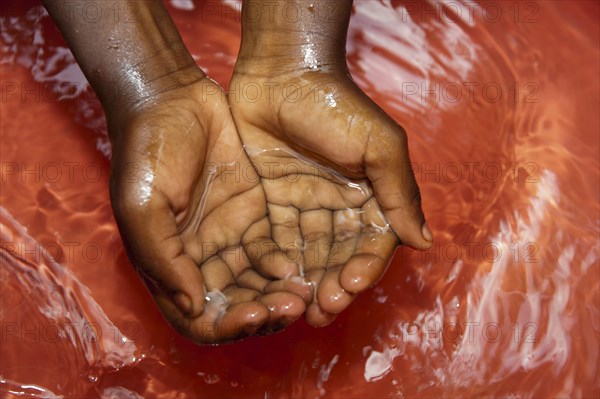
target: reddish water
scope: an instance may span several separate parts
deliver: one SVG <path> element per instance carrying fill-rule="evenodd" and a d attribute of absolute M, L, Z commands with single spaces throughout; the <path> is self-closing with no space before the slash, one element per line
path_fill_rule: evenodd
<path fill-rule="evenodd" d="M 363 398 L 404 397 L 600 397 L 599 128 L 599 6 L 597 2 L 432 3 L 358 0 L 352 20 L 348 47 L 351 70 L 358 84 L 407 129 L 428 219 L 437 237 L 437 248 L 423 254 L 401 249 L 381 283 L 362 296 L 328 328 L 312 329 L 301 320 L 279 335 L 218 347 L 199 347 L 178 336 L 165 324 L 125 257 L 108 201 L 107 180 L 109 153 L 100 110 L 51 21 L 35 2 L 13 2 L 2 12 L 1 199 L 0 393 L 2 397 L 134 398 L 325 397 Z M 194 10 L 183 10 L 180 1 L 169 9 L 196 59 L 218 82 L 227 83 L 240 40 L 235 1 L 222 16 L 196 1 Z"/>

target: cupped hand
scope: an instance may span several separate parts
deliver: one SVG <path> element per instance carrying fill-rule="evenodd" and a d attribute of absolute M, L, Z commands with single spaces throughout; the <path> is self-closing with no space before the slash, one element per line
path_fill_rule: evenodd
<path fill-rule="evenodd" d="M 200 77 L 196 82 L 168 90 L 149 98 L 130 110 L 110 127 L 113 150 L 111 177 L 111 198 L 117 222 L 131 259 L 141 274 L 165 317 L 177 330 L 199 343 L 218 343 L 280 328 L 304 314 L 306 301 L 312 296 L 311 287 L 299 279 L 293 283 L 293 274 L 269 273 L 269 268 L 282 260 L 267 256 L 262 233 L 270 228 L 263 188 L 242 147 L 221 88 L 208 78 Z"/>
<path fill-rule="evenodd" d="M 356 295 L 371 286 L 382 276 L 398 243 L 421 249 L 431 246 L 433 238 L 425 223 L 418 187 L 410 164 L 406 133 L 400 126 L 365 95 L 345 73 L 308 71 L 276 75 L 262 72 L 260 66 L 247 66 L 239 60 L 230 87 L 229 101 L 236 126 L 252 162 L 261 178 L 269 211 L 262 234 L 294 261 L 299 273 L 309 279 L 315 287 L 315 296 L 306 313 L 307 322 L 315 326 L 325 325 L 350 304 Z M 282 279 L 289 270 L 267 270 L 271 276 Z M 273 225 L 270 236 L 266 224 Z"/>

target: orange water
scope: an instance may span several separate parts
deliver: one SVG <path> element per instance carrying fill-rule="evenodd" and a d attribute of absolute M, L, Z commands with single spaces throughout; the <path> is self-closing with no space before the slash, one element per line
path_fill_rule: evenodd
<path fill-rule="evenodd" d="M 354 398 L 413 397 L 600 397 L 599 182 L 599 7 L 597 2 L 543 2 L 434 3 L 358 0 L 350 26 L 348 52 L 352 74 L 360 86 L 409 131 L 411 150 L 429 221 L 437 238 L 436 249 L 423 253 L 401 249 L 381 282 L 361 297 L 329 327 L 314 330 L 301 320 L 279 334 L 219 347 L 199 347 L 178 336 L 163 320 L 126 259 L 107 198 L 108 150 L 101 111 L 53 24 L 34 1 L 10 2 L 2 12 L 1 187 L 0 393 L 2 397 L 133 398 L 327 397 Z M 238 2 L 214 9 L 215 3 L 194 2 L 194 10 L 184 10 L 181 1 L 168 7 L 197 61 L 217 82 L 228 82 L 239 43 Z"/>

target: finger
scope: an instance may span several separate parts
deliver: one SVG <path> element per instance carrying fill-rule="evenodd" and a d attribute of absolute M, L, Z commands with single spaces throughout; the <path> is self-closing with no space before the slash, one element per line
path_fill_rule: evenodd
<path fill-rule="evenodd" d="M 410 161 L 406 133 L 399 125 L 390 123 L 388 127 L 371 134 L 365 157 L 365 164 L 367 176 L 372 183 L 377 200 L 381 206 L 388 221 L 404 245 L 410 246 L 417 249 L 426 249 L 432 245 L 433 237 L 426 223 L 421 206 L 421 199 L 419 190 Z"/>
<path fill-rule="evenodd" d="M 327 266 L 334 266 L 346 263 L 354 253 L 357 239 L 361 231 L 361 209 L 345 209 L 334 212 L 333 223 L 334 238 L 327 261 Z"/>
<path fill-rule="evenodd" d="M 363 228 L 359 237 L 356 243 L 355 251 L 353 255 L 344 266 L 340 275 L 340 284 L 347 292 L 355 294 L 363 291 L 378 281 L 385 271 L 396 246 L 398 241 L 396 236 L 388 225 L 380 211 L 374 198 L 363 207 L 363 211 L 361 215 L 361 220 Z"/>
<path fill-rule="evenodd" d="M 117 187 L 111 190 L 111 198 L 116 220 L 131 260 L 136 266 L 154 285 L 151 290 L 156 297 L 157 290 L 165 292 L 173 303 L 177 305 L 182 312 L 190 317 L 198 316 L 203 310 L 205 294 L 203 278 L 199 268 L 191 257 L 183 251 L 183 245 L 178 234 L 174 215 L 165 196 L 160 192 L 155 193 L 148 199 L 140 200 L 139 190 L 153 190 L 153 187 L 142 187 L 138 186 L 120 187 L 117 182 Z"/>
<path fill-rule="evenodd" d="M 266 285 L 264 289 L 264 293 L 287 292 L 292 293 L 298 296 L 303 299 L 306 304 L 310 303 L 313 299 L 313 288 L 312 284 L 301 277 L 293 277 L 289 279 L 279 280 L 273 281 Z"/>
<path fill-rule="evenodd" d="M 217 290 L 221 290 L 234 282 L 234 279 L 230 267 L 218 256 L 214 256 L 205 262 L 205 263 L 201 265 L 201 271 L 207 291 Z"/>
<path fill-rule="evenodd" d="M 308 271 L 315 268 L 324 268 L 326 264 L 328 256 L 330 252 L 333 238 L 333 216 L 332 212 L 326 209 L 318 209 L 320 210 L 305 211 L 300 213 L 300 224 L 301 232 L 304 243 L 304 270 Z"/>
<path fill-rule="evenodd" d="M 340 284 L 340 277 L 341 267 L 338 266 L 327 270 L 320 283 L 317 292 L 317 298 L 320 308 L 325 312 L 333 314 L 338 314 L 349 306 L 354 299 L 354 295 L 346 292 Z"/>
<path fill-rule="evenodd" d="M 255 270 L 259 272 L 263 277 L 271 279 L 283 279 L 299 275 L 299 267 L 293 260 L 288 258 L 271 238 L 271 232 L 269 220 L 265 218 L 250 227 L 243 237 L 242 240 L 246 254 L 253 265 Z"/>
<path fill-rule="evenodd" d="M 210 292 L 209 296 L 213 298 L 206 303 L 205 310 L 200 316 L 192 319 L 185 317 L 166 296 L 157 296 L 157 303 L 172 325 L 182 334 L 200 344 L 208 344 L 221 343 L 238 339 L 254 334 L 269 318 L 269 311 L 264 304 L 254 301 L 228 305 L 226 297 L 221 293 Z"/>
<path fill-rule="evenodd" d="M 305 276 L 306 281 L 311 285 L 313 295 L 312 302 L 318 302 L 317 295 L 319 285 L 325 274 L 326 269 L 322 268 L 316 268 L 308 271 Z"/>
<path fill-rule="evenodd" d="M 268 204 L 269 218 L 272 228 L 273 239 L 287 256 L 287 258 L 293 260 L 302 269 L 303 262 L 302 249 L 302 236 L 300 230 L 300 218 L 298 209 L 290 206 L 281 206 L 273 204 Z"/>
<path fill-rule="evenodd" d="M 222 293 L 226 296 L 229 306 L 231 306 L 240 303 L 256 301 L 254 300 L 259 297 L 261 293 L 257 291 L 252 289 L 242 288 L 235 286 L 231 286 L 224 289 Z"/>
<path fill-rule="evenodd" d="M 324 311 L 319 305 L 317 295 L 318 288 L 325 274 L 325 269 L 319 268 L 315 268 L 307 272 L 306 276 L 313 288 L 314 297 L 312 303 L 308 306 L 305 317 L 308 324 L 317 327 L 321 327 L 330 324 L 335 319 L 336 315 L 330 314 Z"/>
<path fill-rule="evenodd" d="M 328 313 L 322 310 L 319 305 L 315 301 L 308 306 L 306 312 L 305 317 L 308 324 L 315 327 L 323 327 L 332 323 L 338 315 Z"/>
<path fill-rule="evenodd" d="M 284 292 L 278 292 L 265 295 L 257 300 L 263 303 L 269 310 L 269 318 L 267 325 L 276 330 L 288 325 L 302 316 L 306 309 L 306 306 L 303 300 L 295 294 Z"/>
<path fill-rule="evenodd" d="M 193 321 L 191 328 L 193 335 L 199 337 L 202 342 L 212 343 L 223 342 L 239 339 L 255 333 L 268 320 L 269 314 L 268 310 L 265 305 L 257 302 L 243 302 L 230 306 L 220 318 L 213 320 L 201 316 Z"/>
<path fill-rule="evenodd" d="M 182 234 L 186 251 L 196 259 L 199 263 L 225 249 L 235 247 L 247 228 L 256 221 L 257 215 L 265 215 L 264 195 L 260 186 L 239 188 L 240 184 L 222 182 L 219 177 L 215 177 L 217 182 L 210 185 L 210 194 L 206 200 L 221 201 L 218 206 L 210 208 L 206 205 L 197 207 L 195 212 L 191 217 L 193 222 Z M 227 173 L 227 180 L 235 178 L 235 174 Z M 231 187 L 237 187 L 237 192 L 231 192 Z M 198 197 L 203 195 L 199 192 Z M 199 186 L 198 190 L 204 188 Z"/>
<path fill-rule="evenodd" d="M 356 294 L 362 292 L 377 282 L 384 273 L 388 266 L 391 255 L 387 257 L 383 257 L 376 254 L 368 253 L 358 253 L 349 260 L 344 267 L 340 275 L 340 285 L 347 293 Z M 370 241 L 371 238 L 366 239 Z"/>
<path fill-rule="evenodd" d="M 328 180 L 330 179 L 320 176 L 303 175 L 296 177 L 293 182 L 285 178 L 271 179 L 263 179 L 262 181 L 266 194 L 267 202 L 280 205 L 290 205 L 302 210 L 327 209 L 335 209 L 341 206 L 350 208 L 362 206 L 366 199 L 366 192 L 362 189 L 354 189 L 344 185 L 340 186 L 340 179 Z"/>
<path fill-rule="evenodd" d="M 261 292 L 264 292 L 265 288 L 270 282 L 270 280 L 266 279 L 254 270 L 252 269 L 248 269 L 240 274 L 235 280 L 237 285 L 242 288 L 246 288 Z"/>

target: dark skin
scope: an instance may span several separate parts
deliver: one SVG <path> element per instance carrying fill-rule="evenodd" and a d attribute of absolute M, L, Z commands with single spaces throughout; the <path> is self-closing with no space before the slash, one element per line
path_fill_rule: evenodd
<path fill-rule="evenodd" d="M 311 325 L 320 326 L 330 323 L 360 293 L 379 280 L 399 242 L 417 248 L 429 248 L 432 237 L 424 222 L 417 185 L 410 166 L 405 132 L 353 83 L 346 69 L 344 49 L 352 1 L 336 2 L 325 25 L 313 16 L 331 4 L 328 0 L 283 2 L 245 1 L 243 7 L 270 7 L 272 18 L 248 18 L 249 12 L 242 13 L 243 39 L 231 86 L 251 84 L 269 88 L 270 92 L 254 100 L 229 97 L 196 66 L 160 0 L 136 2 L 135 21 L 125 23 L 108 14 L 99 24 L 68 17 L 65 2 L 46 0 L 45 4 L 59 26 L 105 110 L 113 151 L 110 200 L 130 258 L 141 274 L 165 317 L 179 332 L 199 343 L 219 343 L 277 330 L 304 315 Z M 291 4 L 301 11 L 294 21 L 276 10 Z M 298 94 L 291 103 L 289 86 Z"/>

